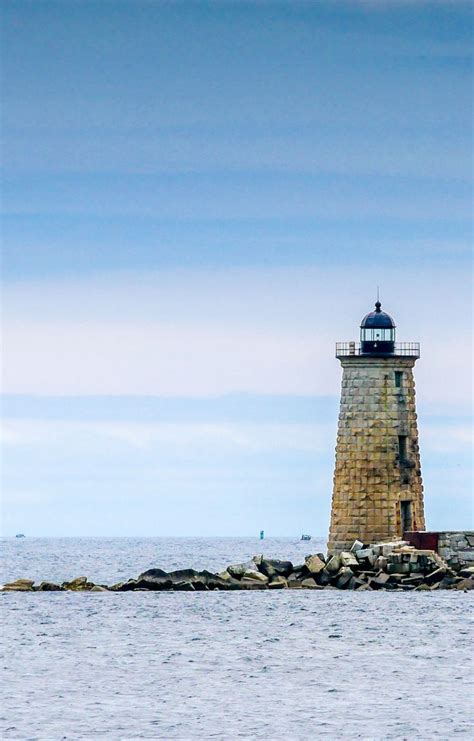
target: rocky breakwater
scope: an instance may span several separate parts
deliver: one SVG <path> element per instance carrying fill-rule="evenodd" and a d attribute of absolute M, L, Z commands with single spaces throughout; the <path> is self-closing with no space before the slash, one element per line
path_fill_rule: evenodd
<path fill-rule="evenodd" d="M 320 590 L 329 589 L 364 591 L 379 590 L 402 591 L 414 591 L 448 589 L 466 591 L 474 588 L 474 565 L 455 573 L 435 551 L 418 549 L 403 541 L 365 545 L 360 541 L 355 541 L 350 551 L 327 557 L 320 553 L 307 556 L 302 564 L 294 565 L 289 561 L 265 558 L 260 555 L 247 562 L 231 565 L 219 573 L 186 569 L 168 572 L 158 568 L 149 569 L 133 579 L 108 586 L 95 584 L 83 576 L 61 584 L 43 581 L 36 586 L 33 580 L 22 579 L 3 585 L 2 592 L 40 592 L 49 591 L 104 592 L 152 591 L 184 591 L 306 589 Z"/>

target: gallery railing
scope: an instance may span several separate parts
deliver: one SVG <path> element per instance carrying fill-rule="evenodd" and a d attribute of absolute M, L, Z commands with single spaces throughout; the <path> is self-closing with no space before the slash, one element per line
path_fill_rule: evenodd
<path fill-rule="evenodd" d="M 420 358 L 420 343 L 414 342 L 395 343 L 393 352 L 379 352 L 374 348 L 369 352 L 362 352 L 360 343 L 352 342 L 338 342 L 336 345 L 336 357 L 359 356 L 363 355 L 370 356 L 384 356 L 388 357 L 395 356 L 399 356 L 416 358 Z"/>

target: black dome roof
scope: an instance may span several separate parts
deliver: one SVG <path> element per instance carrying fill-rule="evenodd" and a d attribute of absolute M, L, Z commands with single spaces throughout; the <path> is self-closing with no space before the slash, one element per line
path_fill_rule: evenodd
<path fill-rule="evenodd" d="M 361 328 L 387 328 L 385 329 L 395 328 L 395 323 L 391 316 L 381 310 L 381 304 L 378 300 L 375 305 L 375 310 L 367 314 L 363 319 L 361 323 Z"/>

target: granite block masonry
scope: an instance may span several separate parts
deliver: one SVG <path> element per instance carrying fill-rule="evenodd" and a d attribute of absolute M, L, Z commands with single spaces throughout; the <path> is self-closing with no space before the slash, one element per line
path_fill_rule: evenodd
<path fill-rule="evenodd" d="M 343 368 L 342 388 L 339 418 L 328 552 L 335 553 L 347 550 L 356 538 L 369 542 L 398 539 L 407 531 L 424 530 L 425 524 L 413 368 L 419 353 L 419 345 L 415 343 L 395 343 L 395 325 L 392 318 L 381 310 L 381 304 L 377 301 L 375 311 L 366 315 L 361 324 L 361 343 L 337 343 L 336 354 Z"/>
<path fill-rule="evenodd" d="M 405 541 L 418 548 L 426 548 L 434 550 L 447 564 L 451 568 L 456 572 L 462 569 L 470 566 L 474 566 L 474 531 L 470 530 L 456 531 L 445 531 L 405 532 L 403 537 Z"/>

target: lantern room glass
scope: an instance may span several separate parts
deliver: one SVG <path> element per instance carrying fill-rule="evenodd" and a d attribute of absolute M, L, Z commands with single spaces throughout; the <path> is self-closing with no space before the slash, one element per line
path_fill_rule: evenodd
<path fill-rule="evenodd" d="M 395 328 L 361 328 L 361 342 L 370 341 L 370 342 L 379 341 L 384 341 L 394 342 L 395 338 Z"/>

